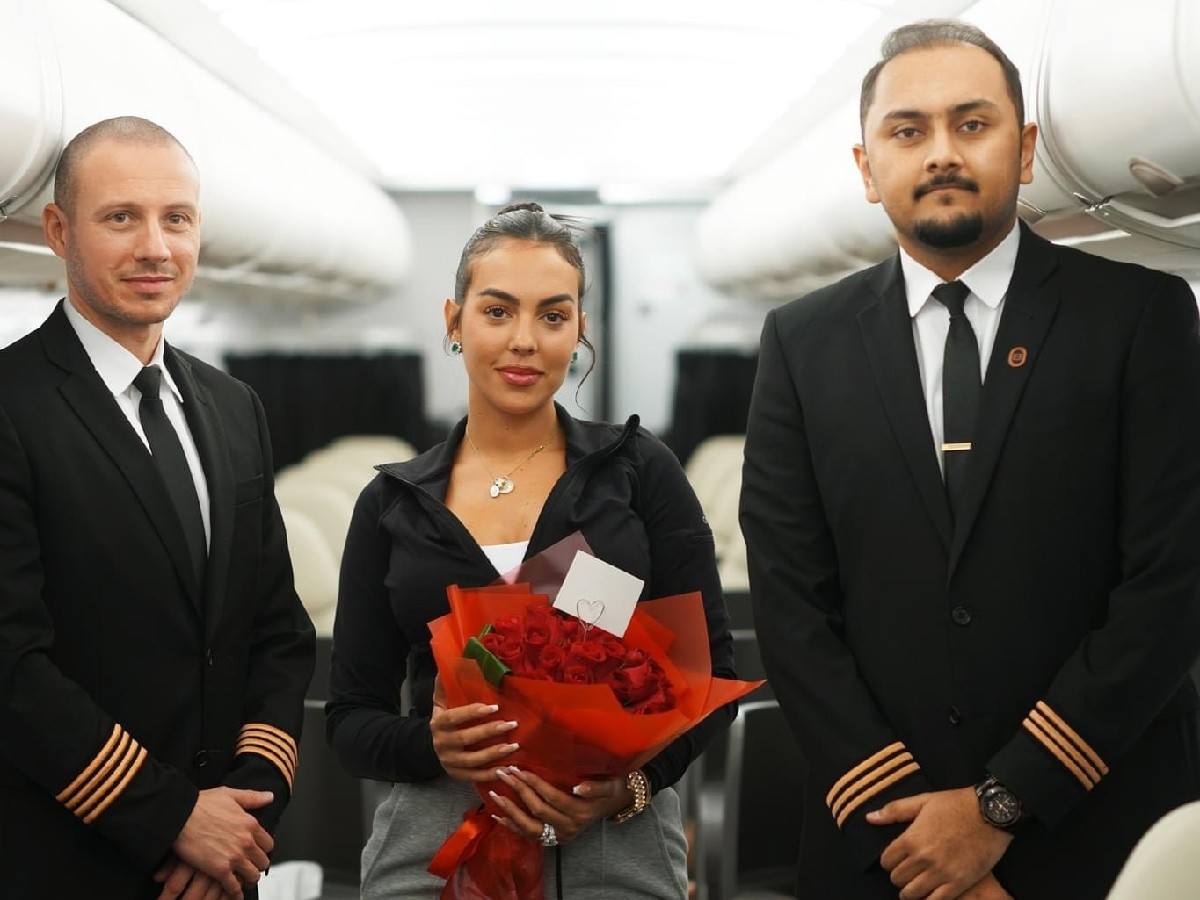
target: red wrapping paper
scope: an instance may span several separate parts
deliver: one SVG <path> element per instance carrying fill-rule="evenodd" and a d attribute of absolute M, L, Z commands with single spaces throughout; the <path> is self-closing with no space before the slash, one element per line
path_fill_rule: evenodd
<path fill-rule="evenodd" d="M 762 684 L 713 677 L 702 596 L 696 592 L 639 603 L 623 639 L 628 646 L 643 650 L 663 668 L 674 689 L 676 708 L 663 713 L 637 714 L 623 710 L 609 685 L 575 685 L 506 676 L 498 689 L 485 680 L 477 664 L 461 655 L 467 640 L 503 615 L 522 616 L 530 603 L 550 603 L 576 550 L 587 547 L 576 534 L 525 564 L 520 574 L 551 593 L 534 594 L 529 583 L 473 589 L 447 588 L 451 613 L 429 623 L 439 680 L 448 708 L 479 702 L 500 706 L 494 721 L 516 720 L 520 725 L 496 743 L 517 742 L 521 747 L 502 762 L 533 772 L 567 793 L 580 781 L 621 777 L 645 764 L 679 736 L 717 709 L 744 696 Z M 487 794 L 491 790 L 520 802 L 502 781 L 476 784 L 482 804 L 466 813 L 462 827 L 449 838 L 432 860 L 428 871 L 448 880 L 441 900 L 542 900 L 543 853 L 540 843 L 517 836 L 493 820 L 491 814 L 503 814 Z"/>

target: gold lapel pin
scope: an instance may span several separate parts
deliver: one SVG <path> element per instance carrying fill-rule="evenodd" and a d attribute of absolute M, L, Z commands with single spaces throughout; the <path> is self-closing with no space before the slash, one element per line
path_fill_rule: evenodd
<path fill-rule="evenodd" d="M 1021 346 L 1017 346 L 1010 349 L 1007 358 L 1008 365 L 1013 368 L 1019 368 L 1023 366 L 1028 358 L 1028 352 L 1026 348 Z"/>

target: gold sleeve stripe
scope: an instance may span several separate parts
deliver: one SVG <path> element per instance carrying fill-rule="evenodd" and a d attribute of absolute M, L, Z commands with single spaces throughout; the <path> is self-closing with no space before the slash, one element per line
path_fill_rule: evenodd
<path fill-rule="evenodd" d="M 841 828 L 845 820 L 856 810 L 870 799 L 906 777 L 918 771 L 920 767 L 917 763 L 913 762 L 898 770 L 875 784 L 859 795 L 846 806 L 837 818 L 837 826 Z"/>
<path fill-rule="evenodd" d="M 1045 732 L 1028 717 L 1023 722 L 1024 727 L 1071 772 L 1088 792 L 1095 786 L 1088 777 L 1058 746 Z"/>
<path fill-rule="evenodd" d="M 108 799 L 108 794 L 121 779 L 129 765 L 137 756 L 140 749 L 137 740 L 131 740 L 127 747 L 121 751 L 119 760 L 117 755 L 113 753 L 113 759 L 117 764 L 91 795 L 86 803 L 80 804 L 78 809 L 73 813 L 82 818 L 98 805 Z"/>
<path fill-rule="evenodd" d="M 1090 760 L 1103 776 L 1109 774 L 1109 769 L 1102 759 L 1089 744 L 1043 701 L 1038 701 L 1036 707 L 1057 727 L 1060 732 L 1076 745 Z"/>
<path fill-rule="evenodd" d="M 869 770 L 888 758 L 905 749 L 903 742 L 895 742 L 857 765 L 844 774 L 833 786 L 826 797 L 826 804 L 831 808 L 844 787 Z"/>
<path fill-rule="evenodd" d="M 294 769 L 286 759 L 272 746 L 263 744 L 255 740 L 248 740 L 238 744 L 235 756 L 250 753 L 258 755 L 268 760 L 279 769 L 290 789 L 294 779 Z"/>
<path fill-rule="evenodd" d="M 269 724 L 261 723 L 249 723 L 241 728 L 241 735 L 255 733 L 272 736 L 287 746 L 293 759 L 298 759 L 298 749 L 295 739 L 285 731 Z"/>
<path fill-rule="evenodd" d="M 91 779 L 65 804 L 69 810 L 76 811 L 79 815 L 77 808 L 88 804 L 89 799 L 93 796 L 101 784 L 110 777 L 112 771 L 122 756 L 127 753 L 131 742 L 136 744 L 127 732 L 123 732 L 116 747 L 104 763 L 93 775 Z"/>
<path fill-rule="evenodd" d="M 832 814 L 836 819 L 842 808 L 860 792 L 884 776 L 906 763 L 915 761 L 910 752 L 905 752 L 890 759 L 881 765 L 873 769 L 867 774 L 851 785 L 844 791 L 831 809 Z"/>
<path fill-rule="evenodd" d="M 252 737 L 265 741 L 274 745 L 291 760 L 294 766 L 298 761 L 294 742 L 280 738 L 275 733 L 247 727 L 243 729 L 238 739 L 241 740 Z"/>
<path fill-rule="evenodd" d="M 112 731 L 108 739 L 97 754 L 69 785 L 55 797 L 61 803 L 67 803 L 75 792 L 87 781 L 100 766 L 108 756 L 117 742 L 123 731 L 122 727 L 118 724 L 114 724 Z"/>
<path fill-rule="evenodd" d="M 1046 719 L 1038 710 L 1030 710 L 1029 719 L 1043 730 L 1088 776 L 1093 783 L 1100 783 L 1101 775 L 1075 745 L 1062 735 L 1050 720 Z"/>
<path fill-rule="evenodd" d="M 121 780 L 100 805 L 83 820 L 85 824 L 90 824 L 106 810 L 122 793 L 143 765 L 148 754 L 146 749 L 142 748 L 130 766 Z"/>
<path fill-rule="evenodd" d="M 269 752 L 292 775 L 295 773 L 296 765 L 288 754 L 280 750 L 275 743 L 256 736 L 247 736 L 240 739 L 236 747 L 235 755 L 249 749 L 254 753 L 259 749 Z"/>

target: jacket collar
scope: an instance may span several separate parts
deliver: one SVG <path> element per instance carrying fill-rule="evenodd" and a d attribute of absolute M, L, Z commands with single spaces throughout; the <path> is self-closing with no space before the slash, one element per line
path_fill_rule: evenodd
<path fill-rule="evenodd" d="M 576 420 L 560 404 L 555 403 L 556 415 L 565 435 L 567 463 L 568 467 L 588 456 L 616 452 L 637 429 L 640 421 L 637 415 L 631 415 L 624 425 Z M 465 433 L 468 418 L 464 417 L 453 428 L 445 441 L 409 461 L 379 465 L 375 468 L 382 473 L 419 486 L 427 485 L 446 479 Z"/>

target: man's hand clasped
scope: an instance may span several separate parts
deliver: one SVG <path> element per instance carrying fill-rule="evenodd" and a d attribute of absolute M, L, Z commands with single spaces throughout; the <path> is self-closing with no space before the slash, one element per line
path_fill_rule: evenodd
<path fill-rule="evenodd" d="M 191 814 L 173 845 L 174 857 L 155 874 L 155 880 L 164 885 L 158 900 L 217 900 L 222 897 L 243 900 L 243 885 L 255 885 L 269 865 L 269 854 L 275 846 L 272 837 L 248 811 L 265 807 L 273 801 L 273 793 L 267 792 L 220 787 L 201 791 Z"/>
<path fill-rule="evenodd" d="M 987 823 L 981 816 L 975 789 L 967 788 L 921 794 L 896 800 L 867 815 L 867 821 L 874 825 L 909 824 L 905 831 L 886 848 L 880 858 L 880 864 L 889 874 L 892 882 L 900 891 L 900 900 L 956 900 L 1004 900 L 1008 894 L 991 873 L 1012 841 L 1012 835 Z"/>

